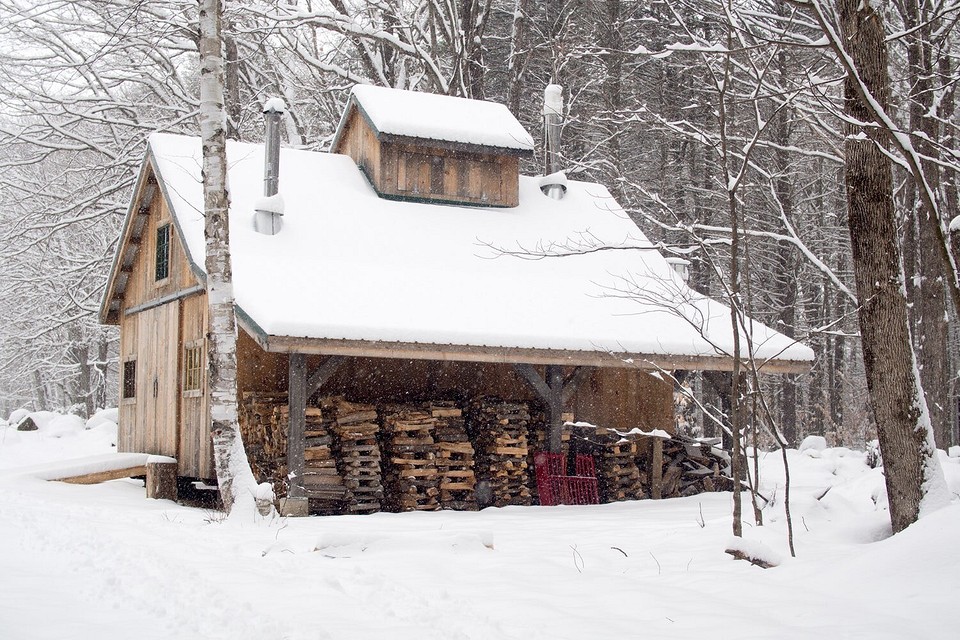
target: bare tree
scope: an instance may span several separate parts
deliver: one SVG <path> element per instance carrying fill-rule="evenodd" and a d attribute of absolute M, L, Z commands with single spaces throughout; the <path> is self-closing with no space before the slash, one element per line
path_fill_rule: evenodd
<path fill-rule="evenodd" d="M 888 147 L 888 130 L 877 115 L 888 110 L 890 89 L 883 17 L 870 4 L 852 0 L 837 0 L 835 11 L 814 0 L 810 5 L 846 71 L 844 98 L 849 130 L 845 144 L 845 177 L 854 270 L 860 302 L 859 317 L 867 382 L 883 457 L 892 528 L 897 533 L 916 521 L 922 513 L 949 501 L 934 442 L 932 428 L 911 342 L 904 277 L 893 205 L 893 179 Z"/>

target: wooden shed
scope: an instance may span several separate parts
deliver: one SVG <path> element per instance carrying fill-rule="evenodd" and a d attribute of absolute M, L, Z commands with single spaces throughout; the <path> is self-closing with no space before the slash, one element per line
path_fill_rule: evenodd
<path fill-rule="evenodd" d="M 280 194 L 285 202 L 283 229 L 273 237 L 253 230 L 254 209 L 262 193 L 264 151 L 262 145 L 228 143 L 231 243 L 238 324 L 238 384 L 241 398 L 270 397 L 284 405 L 282 437 L 289 496 L 311 498 L 303 482 L 310 410 L 319 394 L 377 407 L 398 403 L 439 401 L 466 404 L 481 397 L 530 405 L 541 417 L 528 421 L 542 446 L 559 447 L 561 415 L 618 429 L 673 430 L 672 386 L 656 374 L 659 369 L 730 369 L 732 340 L 728 308 L 689 289 L 600 184 L 570 181 L 560 201 L 543 195 L 538 178 L 518 175 L 518 158 L 533 152 L 533 140 L 503 105 L 369 87 L 356 87 L 339 127 L 331 153 L 283 149 L 280 162 Z M 119 450 L 175 456 L 180 477 L 215 478 L 206 415 L 206 307 L 200 139 L 159 133 L 151 137 L 101 307 L 101 322 L 120 326 L 121 389 Z M 809 368 L 811 350 L 756 322 L 752 334 L 767 372 L 799 372 Z"/>

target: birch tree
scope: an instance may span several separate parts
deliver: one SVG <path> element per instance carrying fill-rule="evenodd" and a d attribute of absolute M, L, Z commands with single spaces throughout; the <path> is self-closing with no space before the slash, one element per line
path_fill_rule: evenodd
<path fill-rule="evenodd" d="M 200 126 L 203 151 L 203 181 L 206 251 L 205 262 L 209 325 L 208 330 L 208 360 L 209 426 L 213 444 L 216 474 L 224 509 L 229 513 L 251 514 L 260 497 L 245 453 L 238 425 L 236 344 L 237 336 L 229 240 L 229 199 L 226 156 L 227 122 L 224 104 L 224 83 L 222 27 L 222 8 L 220 0 L 201 0 L 199 16 L 200 38 Z"/>

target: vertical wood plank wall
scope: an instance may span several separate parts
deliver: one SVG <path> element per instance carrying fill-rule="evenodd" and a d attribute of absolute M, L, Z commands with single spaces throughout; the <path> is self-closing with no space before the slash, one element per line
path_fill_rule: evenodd
<path fill-rule="evenodd" d="M 432 146 L 429 141 L 381 142 L 358 110 L 354 107 L 348 116 L 338 147 L 333 151 L 350 156 L 365 172 L 379 193 L 414 199 L 433 199 L 447 202 L 512 207 L 519 204 L 519 159 L 515 156 L 498 153 L 487 153 Z"/>
<path fill-rule="evenodd" d="M 181 432 L 179 425 L 189 423 L 195 437 L 198 417 L 205 414 L 204 398 L 182 398 L 182 365 L 184 336 L 190 336 L 189 340 L 202 339 L 205 332 L 205 296 L 197 295 L 129 314 L 128 309 L 180 292 L 198 284 L 175 229 L 171 226 L 168 276 L 158 282 L 155 277 L 157 229 L 163 224 L 172 224 L 172 219 L 162 195 L 153 199 L 121 307 L 120 361 L 136 359 L 136 386 L 134 399 L 120 399 L 118 450 L 152 453 L 180 458 L 185 452 L 191 460 L 177 470 L 179 474 L 210 478 L 208 438 L 194 441 Z"/>

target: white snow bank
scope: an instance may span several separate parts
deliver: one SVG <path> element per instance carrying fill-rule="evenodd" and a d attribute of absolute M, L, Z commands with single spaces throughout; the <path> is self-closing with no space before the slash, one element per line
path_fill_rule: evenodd
<path fill-rule="evenodd" d="M 341 557 L 359 553 L 374 554 L 402 553 L 407 554 L 421 553 L 434 556 L 450 553 L 471 553 L 488 551 L 494 549 L 493 535 L 492 531 L 434 531 L 426 530 L 414 532 L 389 532 L 381 531 L 345 534 L 341 532 L 325 533 L 316 544 L 314 550 L 329 557 Z"/>
<path fill-rule="evenodd" d="M 115 450 L 117 439 L 116 409 L 106 409 L 98 412 L 85 424 L 81 418 L 45 411 L 24 413 L 21 418 L 31 417 L 39 428 L 34 431 L 18 431 L 16 422 L 0 428 L 0 470 L 40 464 L 60 460 L 101 454 Z"/>
<path fill-rule="evenodd" d="M 806 451 L 817 452 L 823 452 L 827 447 L 826 439 L 822 436 L 811 435 L 804 438 L 797 450 L 802 453 Z"/>
<path fill-rule="evenodd" d="M 3 638 L 122 638 L 135 629 L 139 640 L 381 638 L 404 640 L 519 638 L 633 638 L 641 628 L 645 638 L 699 638 L 707 628 L 717 638 L 775 638 L 785 640 L 846 637 L 876 640 L 953 640 L 956 636 L 955 598 L 960 591 L 960 556 L 955 549 L 960 527 L 960 507 L 939 510 L 891 539 L 873 542 L 889 532 L 889 514 L 870 497 L 883 480 L 881 472 L 866 466 L 863 452 L 827 448 L 818 459 L 790 450 L 797 559 L 788 559 L 782 509 L 782 464 L 778 452 L 759 454 L 764 494 L 773 500 L 762 527 L 754 526 L 746 508 L 744 526 L 746 537 L 785 559 L 778 568 L 762 572 L 722 553 L 731 525 L 730 493 L 712 493 L 672 500 L 627 502 L 605 505 L 487 509 L 480 512 L 430 512 L 268 520 L 228 527 L 211 511 L 144 499 L 143 489 L 125 481 L 76 488 L 53 482 L 0 482 L 0 559 L 6 591 L 0 601 L 0 627 Z M 23 441 L 13 446 L 3 439 L 16 431 L 0 429 L 0 468 L 19 455 L 77 457 L 61 447 L 65 439 L 46 438 L 39 432 L 21 433 Z M 943 464 L 951 487 L 960 476 L 960 459 Z M 75 446 L 90 446 L 97 434 L 88 429 L 69 441 Z"/>
<path fill-rule="evenodd" d="M 96 411 L 94 415 L 88 419 L 84 427 L 89 430 L 100 426 L 107 423 L 111 423 L 115 426 L 119 421 L 119 412 L 117 408 L 109 408 Z"/>
<path fill-rule="evenodd" d="M 779 566 L 782 562 L 782 556 L 762 542 L 758 540 L 741 537 L 731 537 L 725 545 L 725 549 L 728 554 L 738 553 L 750 561 L 771 567 Z"/>

